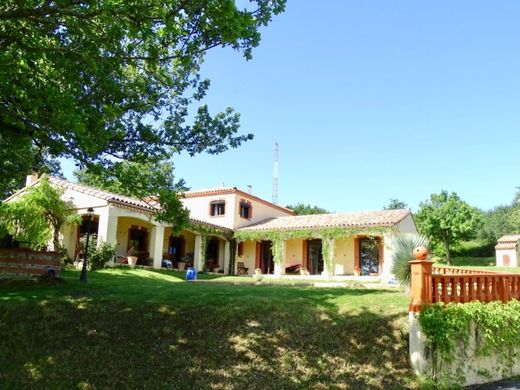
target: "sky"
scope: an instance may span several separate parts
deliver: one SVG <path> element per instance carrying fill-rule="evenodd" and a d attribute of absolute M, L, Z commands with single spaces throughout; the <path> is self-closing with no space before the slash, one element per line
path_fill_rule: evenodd
<path fill-rule="evenodd" d="M 206 102 L 213 113 L 232 107 L 241 114 L 241 133 L 254 133 L 255 139 L 220 155 L 173 156 L 177 176 L 184 178 L 191 189 L 231 186 L 246 190 L 251 185 L 253 194 L 271 201 L 272 192 L 274 143 L 279 144 L 279 205 L 307 203 L 337 212 L 381 210 L 393 197 L 405 202 L 414 211 L 432 194 L 442 190 L 453 191 L 473 206 L 485 209 L 510 202 L 520 182 L 518 156 L 520 144 L 520 2 L 516 0 L 485 1 L 341 0 L 316 1 L 306 0 L 289 0 L 284 13 L 275 17 L 270 25 L 262 29 L 262 40 L 249 62 L 232 49 L 214 49 L 208 53 L 201 75 L 212 80 Z M 70 178 L 70 164 L 64 167 L 65 174 Z"/>

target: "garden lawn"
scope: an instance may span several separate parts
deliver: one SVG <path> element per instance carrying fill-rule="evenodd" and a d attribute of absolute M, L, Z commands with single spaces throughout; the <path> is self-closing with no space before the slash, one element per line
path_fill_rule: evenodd
<path fill-rule="evenodd" d="M 520 267 L 497 267 L 495 257 L 453 257 L 452 260 L 452 266 L 463 267 L 493 271 L 505 273 L 520 273 Z M 445 261 L 436 264 L 444 266 L 446 265 Z"/>
<path fill-rule="evenodd" d="M 355 389 L 415 388 L 417 384 L 408 363 L 407 297 L 398 291 L 361 288 L 320 288 L 274 284 L 253 284 L 251 278 L 215 277 L 195 282 L 185 282 L 180 273 L 122 269 L 89 272 L 89 283 L 80 284 L 78 271 L 66 271 L 62 283 L 0 282 L 0 381 L 2 389 L 75 389 L 130 388 L 170 389 Z"/>

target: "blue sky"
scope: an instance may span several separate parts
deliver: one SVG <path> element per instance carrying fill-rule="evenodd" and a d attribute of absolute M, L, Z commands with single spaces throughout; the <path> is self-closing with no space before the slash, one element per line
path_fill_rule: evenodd
<path fill-rule="evenodd" d="M 262 41 L 249 62 L 230 49 L 218 49 L 209 52 L 201 74 L 213 81 L 206 101 L 213 113 L 231 106 L 241 113 L 242 131 L 255 133 L 255 139 L 236 149 L 217 156 L 174 156 L 177 175 L 184 178 L 192 189 L 226 185 L 245 189 L 252 184 L 254 194 L 271 200 L 274 143 L 278 142 L 280 150 L 279 204 L 283 205 L 301 202 L 317 205 L 332 211 L 380 210 L 392 198 L 403 200 L 416 212 L 420 201 L 443 189 L 456 192 L 470 204 L 483 209 L 510 202 L 520 181 L 518 174 L 520 107 L 520 1 L 362 1 L 332 0 L 324 2 L 289 0 L 285 13 L 274 18 L 272 24 L 262 30 Z"/>

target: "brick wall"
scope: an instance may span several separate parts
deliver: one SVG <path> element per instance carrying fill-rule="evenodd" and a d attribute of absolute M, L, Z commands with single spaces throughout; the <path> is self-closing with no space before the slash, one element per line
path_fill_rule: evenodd
<path fill-rule="evenodd" d="M 56 252 L 42 252 L 23 249 L 0 249 L 0 276 L 4 277 L 10 275 L 15 276 L 38 276 L 48 274 L 48 268 L 53 269 L 57 277 L 63 268 L 60 259 L 60 255 Z"/>

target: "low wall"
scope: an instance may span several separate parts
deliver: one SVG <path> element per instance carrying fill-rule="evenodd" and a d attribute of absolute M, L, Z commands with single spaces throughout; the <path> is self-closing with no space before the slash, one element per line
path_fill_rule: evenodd
<path fill-rule="evenodd" d="M 42 252 L 23 249 L 0 249 L 0 276 L 39 276 L 48 274 L 48 270 L 53 269 L 57 277 L 63 268 L 60 259 L 60 254 L 56 252 Z"/>
<path fill-rule="evenodd" d="M 410 312 L 409 317 L 409 348 L 411 364 L 416 374 L 424 377 L 433 378 L 436 382 L 443 383 L 449 386 L 454 384 L 465 386 L 480 384 L 520 375 L 520 347 L 510 349 L 507 354 L 490 353 L 483 356 L 479 351 L 479 331 L 474 325 L 470 331 L 469 343 L 465 347 L 461 345 L 454 355 L 453 362 L 443 360 L 428 341 L 421 329 L 418 319 L 419 313 Z"/>

